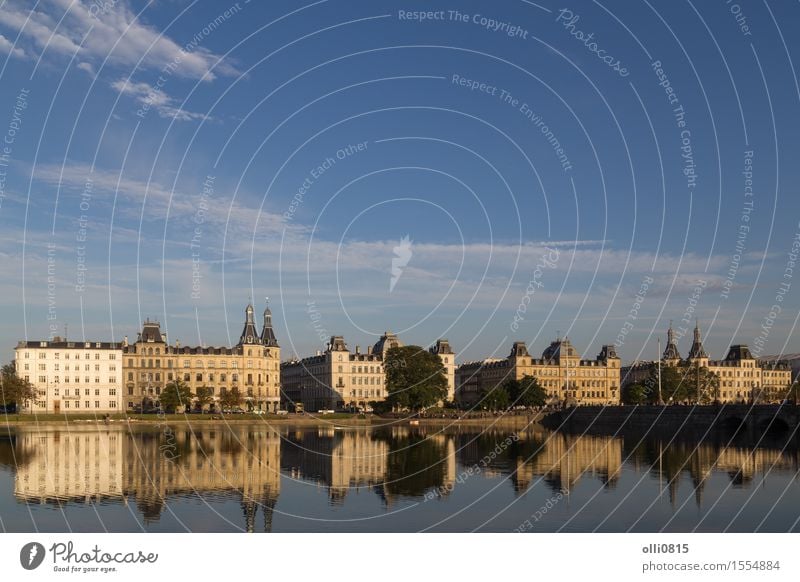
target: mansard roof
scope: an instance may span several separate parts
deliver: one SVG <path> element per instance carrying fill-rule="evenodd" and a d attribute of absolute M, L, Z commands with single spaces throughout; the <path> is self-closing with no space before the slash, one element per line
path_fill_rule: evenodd
<path fill-rule="evenodd" d="M 138 341 L 147 342 L 153 342 L 166 343 L 166 335 L 161 333 L 159 322 L 147 319 L 143 325 L 143 329 L 139 335 Z"/>
<path fill-rule="evenodd" d="M 569 340 L 566 338 L 553 341 L 544 351 L 542 357 L 548 360 L 558 359 L 563 356 L 566 357 L 576 357 L 578 356 L 577 352 Z"/>
<path fill-rule="evenodd" d="M 447 339 L 442 338 L 442 339 L 437 340 L 435 344 L 429 348 L 429 351 L 436 354 L 451 355 L 454 353 Z"/>
<path fill-rule="evenodd" d="M 750 351 L 748 346 L 743 344 L 739 344 L 735 345 L 732 345 L 729 350 L 725 360 L 730 361 L 735 361 L 748 359 L 749 360 L 754 359 Z"/>
<path fill-rule="evenodd" d="M 386 331 L 374 345 L 372 352 L 378 354 L 385 355 L 385 352 L 392 348 L 403 346 L 402 342 L 398 339 L 396 335 L 390 331 Z"/>

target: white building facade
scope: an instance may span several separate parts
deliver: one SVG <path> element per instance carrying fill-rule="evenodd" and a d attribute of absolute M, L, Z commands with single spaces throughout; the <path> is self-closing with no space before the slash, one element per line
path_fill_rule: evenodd
<path fill-rule="evenodd" d="M 51 341 L 20 341 L 15 349 L 15 364 L 18 376 L 30 382 L 36 391 L 35 400 L 27 404 L 23 412 L 59 414 L 66 413 L 101 414 L 122 412 L 122 344 L 109 342 L 72 342 L 56 337 Z"/>

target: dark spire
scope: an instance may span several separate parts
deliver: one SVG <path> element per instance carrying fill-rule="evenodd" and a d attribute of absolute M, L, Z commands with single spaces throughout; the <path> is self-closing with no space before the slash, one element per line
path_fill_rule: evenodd
<path fill-rule="evenodd" d="M 680 355 L 674 337 L 674 333 L 672 327 L 672 323 L 670 320 L 670 325 L 668 329 L 667 338 L 667 345 L 664 351 L 662 358 L 665 360 L 671 360 L 680 359 Z"/>
<path fill-rule="evenodd" d="M 693 343 L 689 352 L 688 359 L 692 359 L 707 358 L 707 354 L 704 349 L 702 342 L 699 324 L 696 323 L 694 330 L 694 334 Z"/>
<path fill-rule="evenodd" d="M 243 330 L 239 341 L 239 345 L 250 344 L 259 344 L 260 341 L 256 326 L 254 319 L 254 310 L 252 304 L 248 304 L 245 311 L 246 319 Z"/>
<path fill-rule="evenodd" d="M 278 343 L 272 326 L 272 314 L 269 308 L 269 299 L 266 298 L 267 303 L 263 315 L 263 326 L 261 336 L 261 343 L 269 347 L 278 347 Z"/>

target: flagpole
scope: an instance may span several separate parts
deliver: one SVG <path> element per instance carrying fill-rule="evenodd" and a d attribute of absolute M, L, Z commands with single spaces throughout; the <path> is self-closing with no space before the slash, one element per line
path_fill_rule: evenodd
<path fill-rule="evenodd" d="M 658 357 L 657 361 L 658 369 L 658 404 L 662 404 L 661 380 L 661 359 L 660 355 L 661 351 L 660 344 L 660 338 L 658 338 L 658 353 L 657 357 Z"/>

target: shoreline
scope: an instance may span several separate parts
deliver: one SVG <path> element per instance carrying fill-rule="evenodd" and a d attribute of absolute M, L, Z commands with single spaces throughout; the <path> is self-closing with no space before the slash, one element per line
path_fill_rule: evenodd
<path fill-rule="evenodd" d="M 543 415 L 539 413 L 528 415 L 515 415 L 468 418 L 388 418 L 376 416 L 360 418 L 356 415 L 345 417 L 339 415 L 319 416 L 268 416 L 242 415 L 246 418 L 192 415 L 146 415 L 126 417 L 120 416 L 110 418 L 107 422 L 102 418 L 61 417 L 53 418 L 49 415 L 43 418 L 30 415 L 16 415 L 0 416 L 0 429 L 11 430 L 18 427 L 64 428 L 159 427 L 167 426 L 206 427 L 262 425 L 271 428 L 300 426 L 305 427 L 336 428 L 377 428 L 399 426 L 489 426 L 522 427 L 533 424 L 539 424 Z"/>

